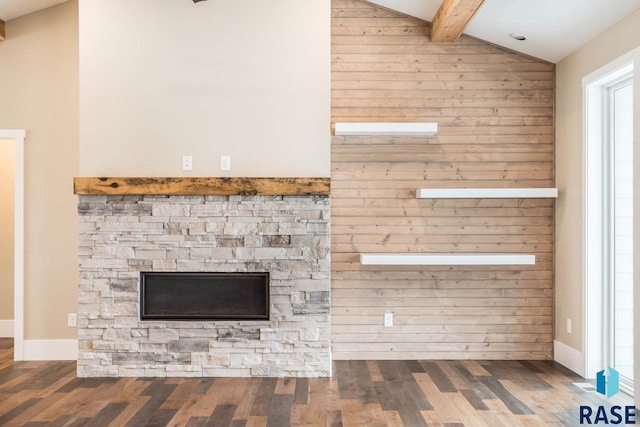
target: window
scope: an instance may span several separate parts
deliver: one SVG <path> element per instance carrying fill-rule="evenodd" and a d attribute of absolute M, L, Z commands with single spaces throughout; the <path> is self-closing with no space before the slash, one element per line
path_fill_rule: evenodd
<path fill-rule="evenodd" d="M 632 60 L 608 66 L 585 82 L 585 190 L 584 194 L 585 242 L 585 308 L 584 312 L 586 376 L 592 379 L 598 371 L 610 365 L 621 373 L 621 390 L 632 394 L 634 374 L 634 281 L 634 260 L 639 257 L 634 252 L 634 206 L 633 189 L 640 173 L 634 173 L 634 101 L 634 66 Z"/>
<path fill-rule="evenodd" d="M 605 142 L 608 146 L 609 158 L 607 172 L 609 184 L 607 189 L 609 213 L 608 235 L 609 279 L 605 284 L 608 297 L 608 313 L 606 321 L 609 331 L 607 363 L 616 368 L 620 373 L 621 379 L 629 388 L 633 387 L 633 250 L 633 117 L 633 79 L 628 77 L 621 81 L 607 87 L 607 103 L 606 110 L 609 116 L 608 127 Z"/>

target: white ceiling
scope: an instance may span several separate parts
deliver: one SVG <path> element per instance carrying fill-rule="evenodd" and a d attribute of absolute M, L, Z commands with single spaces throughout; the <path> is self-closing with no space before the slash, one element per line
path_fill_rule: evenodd
<path fill-rule="evenodd" d="M 609 27 L 640 7 L 640 0 L 487 0 L 465 32 L 475 37 L 552 62 L 558 62 Z M 432 20 L 442 0 L 374 0 L 373 3 L 428 21 Z M 0 19 L 7 20 L 67 1 L 68 0 L 0 0 Z M 511 39 L 508 34 L 526 35 L 527 40 L 522 42 Z"/>
<path fill-rule="evenodd" d="M 495 44 L 555 63 L 567 56 L 630 13 L 640 8 L 640 0 L 487 0 L 464 33 Z M 432 20 L 442 0 L 373 0 L 370 2 L 428 21 Z M 524 35 L 528 39 L 522 42 L 509 38 L 510 34 Z"/>

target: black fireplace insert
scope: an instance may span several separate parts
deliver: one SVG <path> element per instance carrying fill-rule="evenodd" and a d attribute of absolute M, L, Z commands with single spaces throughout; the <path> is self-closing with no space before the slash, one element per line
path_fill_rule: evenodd
<path fill-rule="evenodd" d="M 269 298 L 269 272 L 232 273 L 175 272 L 140 272 L 140 320 L 269 320 L 270 307 Z"/>

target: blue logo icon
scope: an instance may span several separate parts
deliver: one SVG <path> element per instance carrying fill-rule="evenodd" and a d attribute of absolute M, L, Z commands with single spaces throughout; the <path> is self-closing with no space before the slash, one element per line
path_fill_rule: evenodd
<path fill-rule="evenodd" d="M 607 368 L 609 376 L 605 376 L 605 370 L 602 370 L 597 373 L 596 382 L 596 391 L 601 394 L 609 398 L 613 396 L 619 392 L 619 378 L 620 376 L 618 371 L 609 366 Z"/>

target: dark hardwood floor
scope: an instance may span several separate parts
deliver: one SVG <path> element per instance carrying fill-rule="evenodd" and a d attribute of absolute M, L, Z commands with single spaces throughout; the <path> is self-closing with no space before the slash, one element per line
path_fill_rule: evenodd
<path fill-rule="evenodd" d="M 298 426 L 494 426 L 578 425 L 579 406 L 633 405 L 631 398 L 621 393 L 609 399 L 574 385 L 584 380 L 553 362 L 523 361 L 340 361 L 334 362 L 334 376 L 330 379 L 239 378 L 157 378 L 79 379 L 75 377 L 75 362 L 13 362 L 12 339 L 0 339 L 0 426 L 268 426 L 279 427 L 291 425 Z"/>

